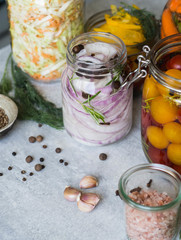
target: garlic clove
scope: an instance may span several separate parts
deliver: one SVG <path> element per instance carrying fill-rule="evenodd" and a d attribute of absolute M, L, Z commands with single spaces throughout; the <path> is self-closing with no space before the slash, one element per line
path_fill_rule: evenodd
<path fill-rule="evenodd" d="M 90 176 L 86 176 L 82 178 L 79 185 L 81 189 L 82 188 L 87 189 L 89 188 L 92 188 L 98 186 L 98 181 L 96 177 Z"/>
<path fill-rule="evenodd" d="M 81 192 L 78 190 L 69 186 L 65 188 L 64 193 L 64 198 L 69 201 L 74 202 L 76 201 L 78 196 L 79 196 L 79 193 L 81 196 Z"/>
<path fill-rule="evenodd" d="M 83 212 L 91 212 L 93 210 L 100 200 L 100 198 L 97 194 L 93 193 L 82 193 L 84 194 L 79 194 L 79 195 L 77 199 L 77 205 L 80 211 L 81 210 Z"/>

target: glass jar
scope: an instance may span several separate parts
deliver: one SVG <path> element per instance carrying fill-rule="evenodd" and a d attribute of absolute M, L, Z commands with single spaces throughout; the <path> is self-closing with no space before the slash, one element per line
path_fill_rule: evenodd
<path fill-rule="evenodd" d="M 166 166 L 159 164 L 142 164 L 133 167 L 128 170 L 121 176 L 118 187 L 120 196 L 125 204 L 125 216 L 127 239 L 132 240 L 147 240 L 151 239 L 158 240 L 174 240 L 178 232 L 178 225 L 180 209 L 181 195 L 181 176 L 177 172 Z"/>
<path fill-rule="evenodd" d="M 138 67 L 138 63 L 137 59 L 138 55 L 143 54 L 143 50 L 142 52 L 143 47 L 145 44 L 151 47 L 155 44 L 154 43 L 158 40 L 157 27 L 158 29 L 158 23 L 156 19 L 152 20 L 151 20 L 155 26 L 155 36 L 154 33 L 152 39 L 148 41 L 144 41 L 140 43 L 138 43 L 131 45 L 126 44 L 127 54 L 127 61 L 130 66 L 131 70 L 132 71 L 133 71 Z M 112 16 L 112 13 L 110 9 L 106 9 L 108 10 L 101 11 L 97 13 L 92 16 L 86 21 L 84 29 L 85 29 L 85 32 L 88 32 L 93 31 L 94 28 L 98 28 L 104 24 L 105 24 L 106 20 L 105 19 L 105 15 L 109 15 Z M 142 78 L 135 82 L 134 83 L 134 93 L 139 93 L 142 88 L 144 82 L 144 78 Z"/>
<path fill-rule="evenodd" d="M 141 130 L 143 151 L 150 162 L 159 163 L 172 167 L 180 173 L 181 173 L 181 61 L 178 59 L 181 59 L 181 34 L 170 36 L 159 41 L 152 49 L 150 53 L 150 73 L 146 78 L 143 89 L 142 102 Z"/>
<path fill-rule="evenodd" d="M 161 20 L 161 38 L 162 38 L 175 34 L 181 33 L 181 2 L 178 0 L 169 0 L 166 4 L 163 10 Z"/>
<path fill-rule="evenodd" d="M 130 130 L 132 123 L 132 86 L 125 85 L 121 85 L 124 81 L 130 70 L 127 64 L 127 58 L 126 47 L 120 38 L 108 33 L 103 33 L 89 32 L 81 35 L 75 38 L 68 44 L 67 57 L 67 67 L 63 73 L 62 78 L 63 113 L 64 125 L 65 128 L 70 135 L 80 142 L 90 145 L 103 145 L 112 143 L 124 137 Z"/>
<path fill-rule="evenodd" d="M 66 48 L 70 40 L 77 35 L 83 32 L 83 0 L 57 0 L 53 1 L 45 0 L 34 0 L 36 1 L 29 0 L 23 1 L 7 0 L 10 28 L 12 48 L 13 58 L 17 65 L 32 78 L 39 81 L 50 82 L 60 79 L 61 74 L 66 64 Z"/>

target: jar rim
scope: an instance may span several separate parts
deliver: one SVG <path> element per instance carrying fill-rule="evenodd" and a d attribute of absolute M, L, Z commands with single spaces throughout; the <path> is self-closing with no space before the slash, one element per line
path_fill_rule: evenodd
<path fill-rule="evenodd" d="M 181 84 L 181 83 L 180 79 L 179 79 L 172 77 L 161 70 L 160 70 L 155 61 L 156 56 L 159 56 L 155 54 L 159 52 L 160 53 L 171 46 L 169 45 L 174 43 L 170 40 L 180 40 L 181 43 L 181 33 L 178 34 L 171 35 L 159 40 L 153 47 L 150 52 L 149 55 L 150 63 L 150 70 L 154 77 L 159 83 L 168 88 L 178 92 L 181 92 L 181 89 L 175 88 L 177 87 L 172 86 L 165 81 L 165 78 L 169 79 L 177 85 Z M 180 50 L 181 48 L 181 44 L 177 43 L 180 45 Z M 168 46 L 167 43 L 170 43 Z M 163 46 L 160 45 L 164 44 L 163 45 Z"/>
<path fill-rule="evenodd" d="M 71 64 L 76 64 L 77 61 L 76 56 L 73 55 L 71 51 L 73 47 L 71 47 L 73 44 L 77 40 L 79 40 L 84 39 L 84 44 L 85 43 L 89 41 L 85 39 L 89 39 L 92 37 L 103 37 L 108 39 L 115 40 L 115 43 L 118 44 L 121 49 L 121 50 L 118 54 L 117 52 L 118 58 L 117 56 L 118 62 L 115 64 L 114 65 L 115 60 L 116 59 L 109 60 L 105 62 L 102 62 L 99 64 L 86 63 L 88 67 L 89 66 L 94 66 L 92 65 L 100 66 L 98 65 L 102 66 L 104 64 L 106 67 L 107 65 L 110 67 L 111 63 L 112 64 L 112 68 L 116 66 L 115 65 L 120 64 L 124 62 L 127 56 L 127 52 L 126 47 L 123 41 L 118 37 L 110 33 L 98 32 L 87 32 L 89 33 L 84 33 L 79 35 L 75 37 L 68 43 L 66 57 L 67 61 Z M 86 68 L 89 70 L 89 67 Z M 109 66 L 108 64 L 109 62 L 110 64 Z M 104 41 L 99 41 L 102 42 Z M 90 70 L 92 69 L 91 67 Z M 79 44 L 81 44 L 80 42 Z"/>
<path fill-rule="evenodd" d="M 132 167 L 125 172 L 124 172 L 119 181 L 118 188 L 119 193 L 121 197 L 126 203 L 132 207 L 136 208 L 140 210 L 147 211 L 151 211 L 155 212 L 158 211 L 162 211 L 170 208 L 177 204 L 180 200 L 181 202 L 181 175 L 173 169 L 167 166 L 160 164 L 147 163 L 145 164 L 140 164 L 133 167 Z M 134 201 L 126 194 L 124 190 L 124 186 L 123 186 L 125 182 L 130 175 L 130 174 L 135 173 L 135 172 L 140 170 L 144 170 L 145 169 L 150 169 L 163 172 L 170 175 L 171 176 L 177 180 L 179 187 L 178 194 L 176 198 L 167 204 L 160 206 L 154 206 L 154 207 L 142 205 Z"/>

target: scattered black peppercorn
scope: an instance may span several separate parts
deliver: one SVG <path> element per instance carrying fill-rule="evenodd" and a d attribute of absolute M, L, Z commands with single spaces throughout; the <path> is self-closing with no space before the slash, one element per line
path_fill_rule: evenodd
<path fill-rule="evenodd" d="M 62 163 L 65 161 L 62 159 L 60 159 L 59 162 Z"/>
<path fill-rule="evenodd" d="M 117 196 L 119 196 L 119 191 L 117 189 L 115 192 L 116 197 Z"/>
<path fill-rule="evenodd" d="M 27 171 L 23 170 L 22 169 L 21 174 L 25 174 L 26 172 Z"/>
<path fill-rule="evenodd" d="M 12 170 L 12 166 L 10 166 L 9 165 L 8 170 Z"/>
<path fill-rule="evenodd" d="M 29 137 L 29 142 L 32 143 L 36 142 L 36 138 L 32 136 Z"/>
<path fill-rule="evenodd" d="M 43 148 L 46 149 L 47 147 L 47 145 L 43 145 Z"/>
<path fill-rule="evenodd" d="M 24 181 L 26 181 L 26 178 L 21 179 Z"/>
<path fill-rule="evenodd" d="M 3 173 L 0 173 L 0 176 L 3 176 Z"/>
<path fill-rule="evenodd" d="M 67 166 L 68 164 L 68 162 L 64 162 L 64 165 Z"/>
<path fill-rule="evenodd" d="M 44 158 L 41 157 L 40 160 L 40 162 L 44 162 Z"/>
<path fill-rule="evenodd" d="M 74 46 L 72 50 L 73 52 L 73 53 L 77 54 L 78 53 L 83 49 L 84 49 L 84 46 L 81 44 Z"/>
<path fill-rule="evenodd" d="M 31 163 L 33 161 L 33 157 L 31 156 L 27 156 L 25 160 L 26 160 L 27 163 Z"/>
<path fill-rule="evenodd" d="M 35 174 L 32 172 L 30 172 L 29 175 L 32 176 Z"/>
<path fill-rule="evenodd" d="M 101 125 L 110 125 L 110 122 L 100 122 L 102 123 L 98 123 Z"/>
<path fill-rule="evenodd" d="M 107 155 L 105 153 L 101 153 L 99 156 L 99 159 L 102 160 L 106 160 L 107 159 Z"/>
<path fill-rule="evenodd" d="M 39 135 L 36 137 L 36 141 L 41 142 L 43 141 L 43 136 Z"/>
<path fill-rule="evenodd" d="M 147 187 L 150 188 L 152 183 L 152 179 L 151 178 L 147 184 Z"/>
<path fill-rule="evenodd" d="M 12 152 L 12 155 L 15 156 L 16 156 L 16 152 Z"/>
<path fill-rule="evenodd" d="M 138 187 L 136 188 L 135 188 L 131 190 L 130 189 L 130 193 L 137 192 L 139 192 L 143 189 L 139 187 Z"/>
<path fill-rule="evenodd" d="M 35 170 L 38 171 L 40 171 L 45 168 L 45 166 L 41 164 L 36 164 L 35 166 Z"/>
<path fill-rule="evenodd" d="M 82 96 L 84 99 L 88 99 L 89 96 L 92 96 L 84 92 L 82 92 Z"/>
<path fill-rule="evenodd" d="M 55 149 L 56 153 L 59 153 L 63 150 L 61 148 L 57 148 Z"/>

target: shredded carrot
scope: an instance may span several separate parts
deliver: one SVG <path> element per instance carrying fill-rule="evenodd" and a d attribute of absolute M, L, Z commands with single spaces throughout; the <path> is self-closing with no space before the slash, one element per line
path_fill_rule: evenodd
<path fill-rule="evenodd" d="M 181 4 L 177 7 L 176 12 L 180 14 L 181 14 Z"/>
<path fill-rule="evenodd" d="M 167 36 L 179 33 L 176 27 L 172 18 L 172 14 L 169 8 L 167 8 L 163 11 L 162 18 L 162 28 L 165 34 L 165 36 Z"/>
<path fill-rule="evenodd" d="M 49 54 L 47 54 L 42 51 L 41 53 L 44 58 L 49 58 L 51 61 L 56 62 L 56 57 Z"/>
<path fill-rule="evenodd" d="M 11 28 L 14 28 L 14 21 L 11 20 L 10 22 Z"/>
<path fill-rule="evenodd" d="M 169 3 L 169 9 L 173 12 L 175 12 L 176 11 L 178 6 L 181 5 L 181 1 L 179 0 L 171 0 Z"/>

